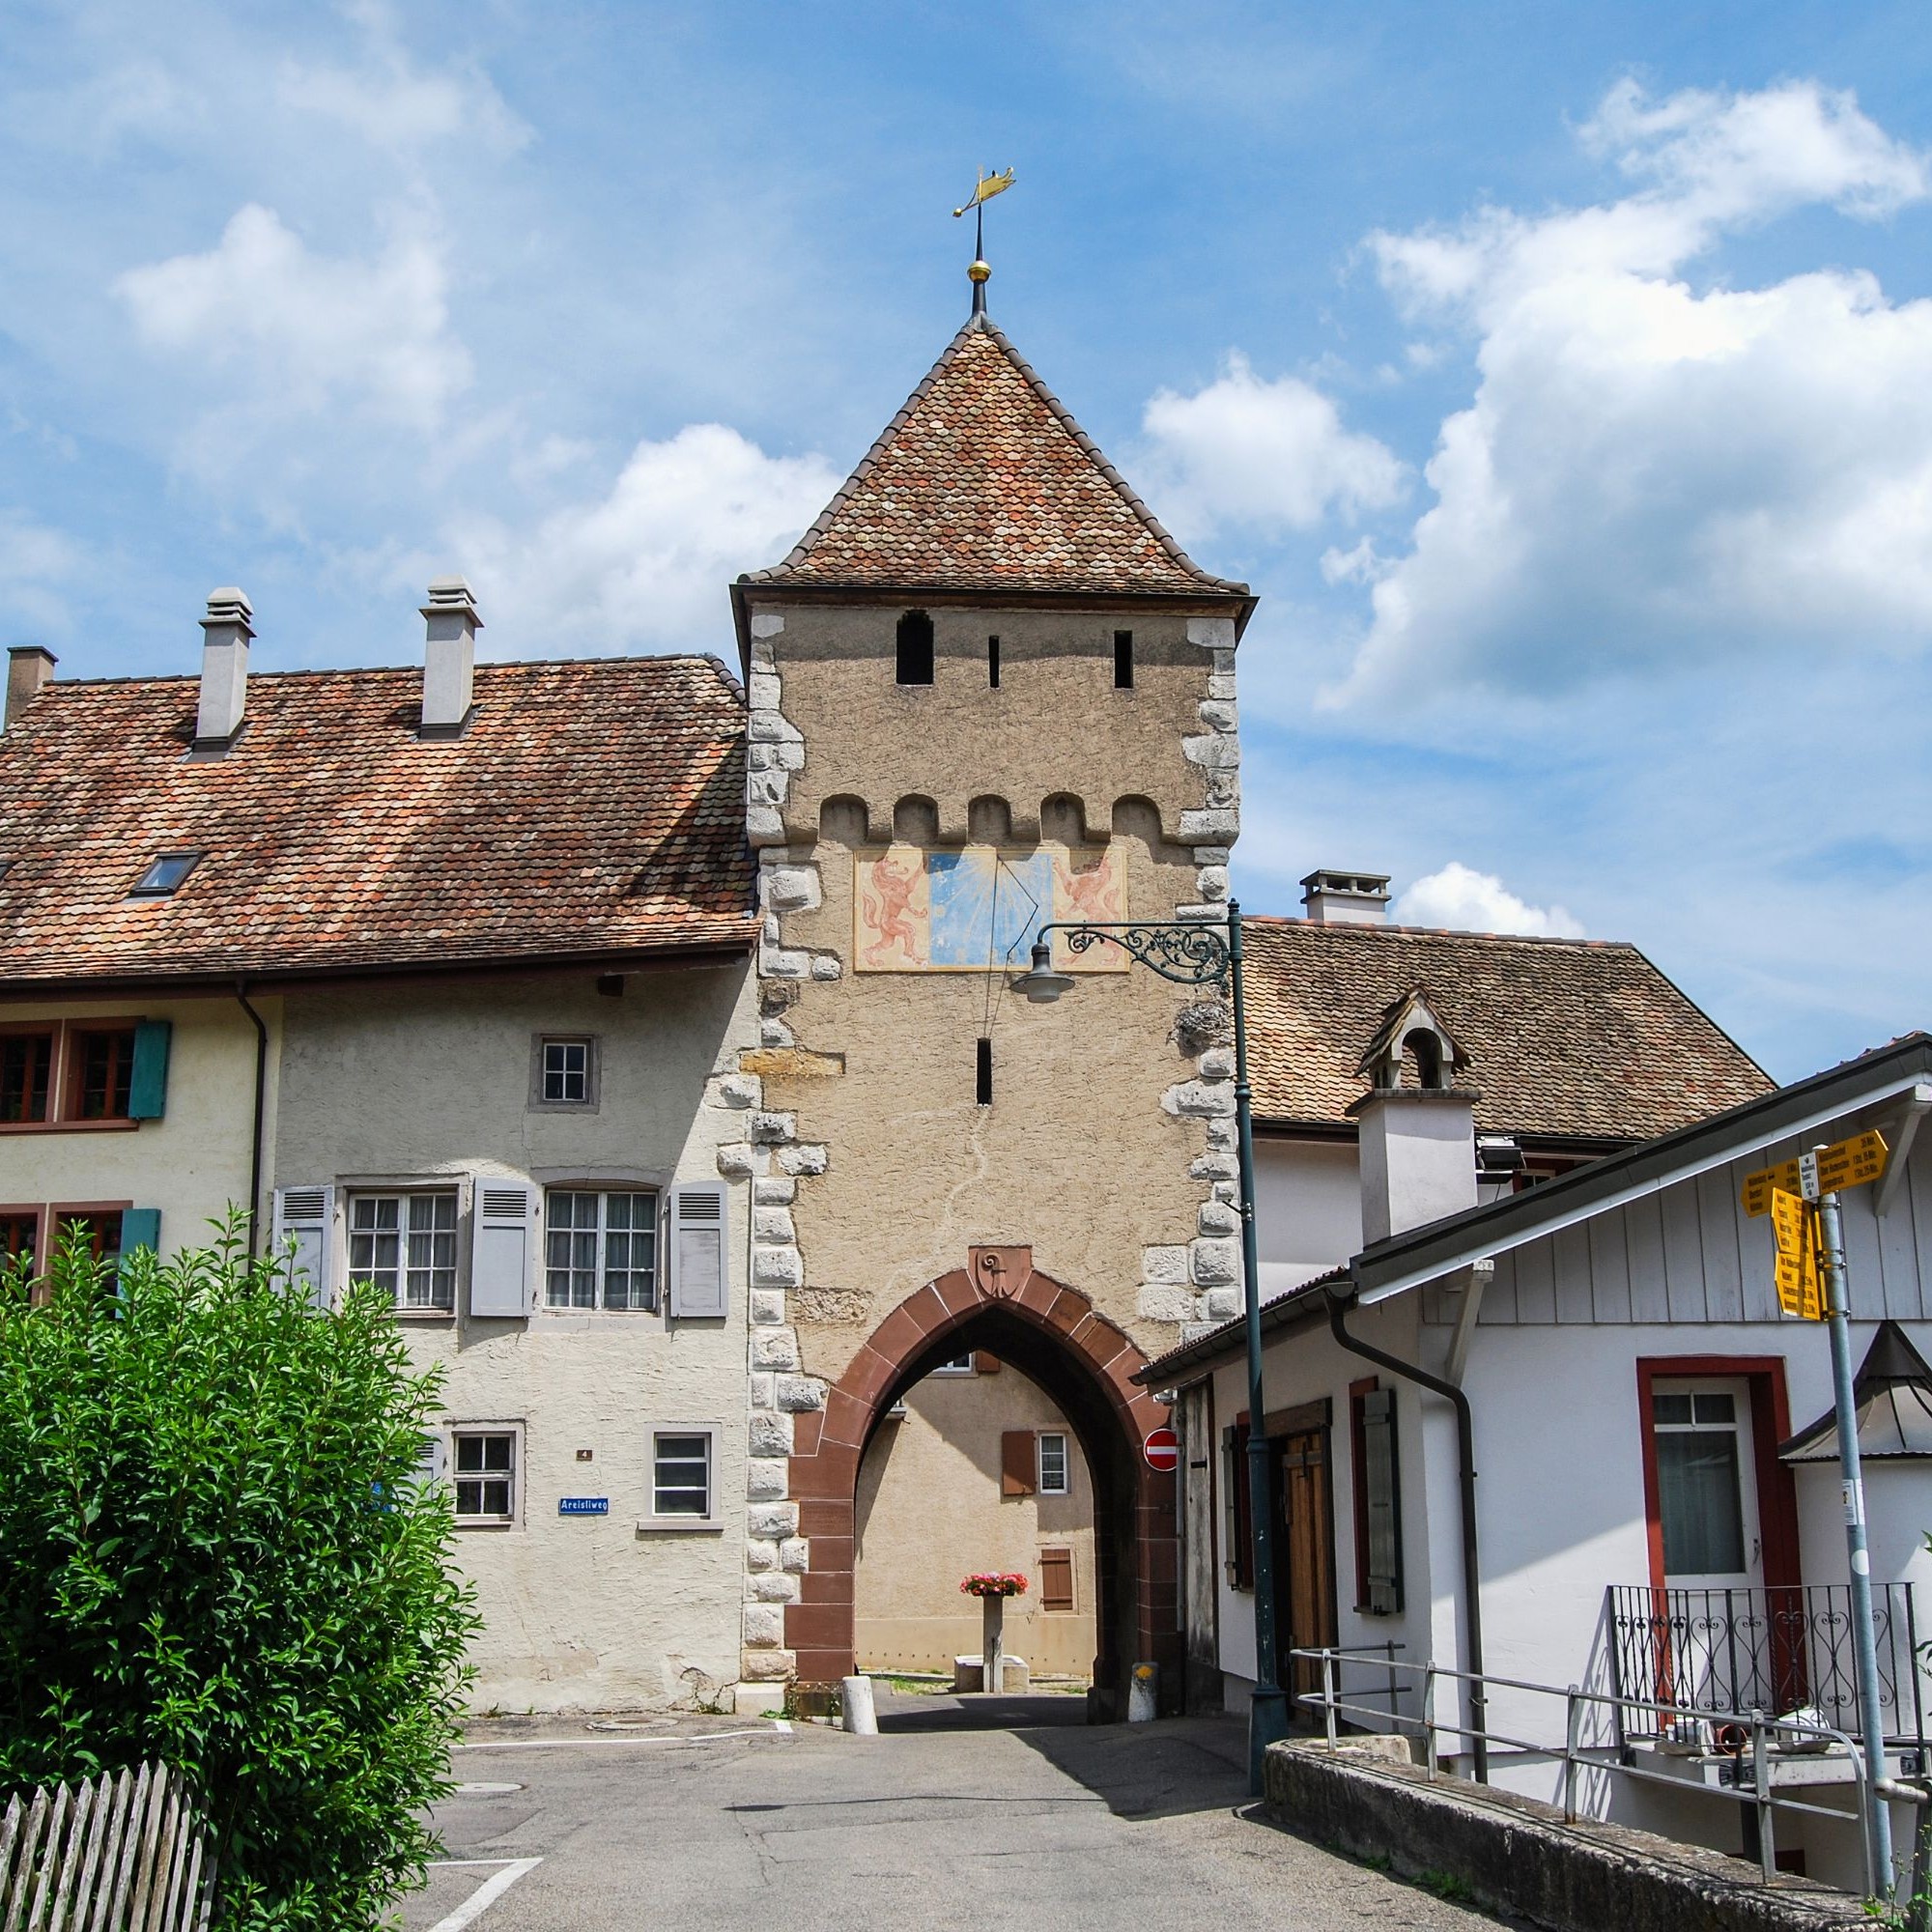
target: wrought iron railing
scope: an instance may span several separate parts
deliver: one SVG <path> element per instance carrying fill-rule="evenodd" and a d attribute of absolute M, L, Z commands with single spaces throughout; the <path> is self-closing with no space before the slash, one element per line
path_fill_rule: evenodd
<path fill-rule="evenodd" d="M 1832 1728 L 1860 1732 L 1849 1585 L 1823 1585 L 1723 1589 L 1691 1589 L 1612 1585 L 1606 1592 L 1606 1624 L 1613 1689 L 1637 1707 L 1623 1713 L 1627 1737 L 1658 1737 L 1676 1727 L 1660 1710 L 1647 1730 L 1641 1709 L 1645 1700 L 1696 1710 L 1759 1711 L 1774 1715 L 1809 1707 Z M 1888 1742 L 1915 1747 L 1924 1745 L 1928 1665 L 1912 1584 L 1892 1583 L 1872 1587 L 1880 1699 Z"/>

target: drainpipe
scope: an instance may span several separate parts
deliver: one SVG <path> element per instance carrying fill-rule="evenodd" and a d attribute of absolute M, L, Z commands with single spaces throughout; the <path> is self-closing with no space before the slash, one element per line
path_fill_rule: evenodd
<path fill-rule="evenodd" d="M 1350 1333 L 1346 1326 L 1343 1301 L 1331 1291 L 1325 1291 L 1332 1335 L 1342 1348 L 1451 1402 L 1457 1416 L 1463 1552 L 1463 1585 L 1466 1607 L 1467 1665 L 1471 1679 L 1472 1752 L 1477 1782 L 1488 1783 L 1487 1698 L 1482 1680 L 1484 1673 L 1472 1414 L 1465 1391 L 1416 1365 L 1397 1358 Z"/>
<path fill-rule="evenodd" d="M 255 1066 L 248 1225 L 248 1256 L 252 1262 L 260 1252 L 259 1233 L 268 1032 L 264 1021 L 247 998 L 245 979 L 237 979 L 236 995 L 239 1003 L 253 1024 L 257 1035 Z"/>

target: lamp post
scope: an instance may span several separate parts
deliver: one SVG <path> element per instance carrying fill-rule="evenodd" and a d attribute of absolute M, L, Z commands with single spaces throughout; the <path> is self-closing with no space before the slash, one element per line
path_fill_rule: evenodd
<path fill-rule="evenodd" d="M 1249 1406 L 1248 1473 L 1258 1674 L 1251 1699 L 1249 1742 L 1250 1795 L 1261 1796 L 1265 1747 L 1287 1734 L 1287 1696 L 1276 1679 L 1271 1506 L 1267 1445 L 1264 1428 L 1263 1377 L 1251 1099 L 1247 1062 L 1242 973 L 1241 920 L 1237 901 L 1229 901 L 1225 936 L 1214 924 L 1193 922 L 1052 923 L 1037 928 L 1030 968 L 1011 986 L 1034 1004 L 1051 1005 L 1075 984 L 1073 978 L 1053 968 L 1051 934 L 1063 934 L 1069 952 L 1079 955 L 1098 944 L 1115 945 L 1166 980 L 1181 985 L 1225 987 L 1231 996 L 1236 1059 L 1236 1101 Z"/>

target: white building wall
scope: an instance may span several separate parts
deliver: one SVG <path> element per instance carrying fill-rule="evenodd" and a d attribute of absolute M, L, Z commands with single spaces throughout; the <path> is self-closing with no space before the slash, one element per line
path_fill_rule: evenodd
<path fill-rule="evenodd" d="M 1268 1300 L 1350 1259 L 1362 1245 L 1362 1218 L 1357 1148 L 1352 1141 L 1329 1142 L 1262 1138 L 1255 1146 L 1257 1220 L 1263 1296 Z"/>
<path fill-rule="evenodd" d="M 460 1307 L 454 1318 L 403 1318 L 414 1359 L 442 1370 L 447 1422 L 518 1422 L 525 1432 L 521 1517 L 512 1527 L 459 1530 L 458 1560 L 476 1587 L 485 1628 L 475 1648 L 477 1707 L 510 1710 L 646 1707 L 711 1697 L 736 1680 L 743 1602 L 770 1580 L 746 1574 L 748 1198 L 743 1181 L 728 1184 L 730 1308 L 724 1321 L 673 1321 L 662 1313 L 559 1312 L 543 1307 L 540 1221 L 535 1312 L 526 1320 L 475 1320 Z M 274 1179 L 283 1186 L 380 1177 L 484 1176 L 531 1183 L 718 1181 L 717 1146 L 743 1138 L 745 1096 L 728 1082 L 738 1048 L 755 1039 L 754 990 L 742 966 L 630 975 L 623 997 L 600 996 L 586 974 L 291 995 L 282 1065 L 282 1107 Z M 716 1427 L 715 1526 L 699 1530 L 639 1527 L 649 1509 L 652 1428 L 668 1424 Z M 601 1044 L 600 1102 L 595 1113 L 534 1111 L 529 1104 L 531 1039 L 540 1033 L 593 1036 Z M 608 1496 L 608 1517 L 560 1517 L 564 1497 Z M 344 1255 L 339 1224 L 333 1250 L 338 1283 Z"/>

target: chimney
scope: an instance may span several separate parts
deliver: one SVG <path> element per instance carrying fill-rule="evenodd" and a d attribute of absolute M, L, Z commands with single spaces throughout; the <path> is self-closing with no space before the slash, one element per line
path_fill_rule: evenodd
<path fill-rule="evenodd" d="M 459 737 L 471 713 L 475 632 L 482 627 L 471 589 L 462 578 L 440 578 L 430 583 L 427 603 L 420 611 L 427 622 L 427 647 L 420 735 L 426 738 Z"/>
<path fill-rule="evenodd" d="M 216 588 L 207 599 L 207 613 L 201 622 L 205 637 L 195 736 L 195 750 L 226 749 L 242 726 L 245 708 L 252 609 L 246 596 L 239 587 Z"/>
<path fill-rule="evenodd" d="M 57 660 L 52 652 L 42 646 L 24 645 L 11 647 L 3 724 L 0 728 L 11 728 L 33 698 L 52 678 Z"/>
<path fill-rule="evenodd" d="M 1385 923 L 1387 917 L 1389 875 L 1321 868 L 1302 879 L 1305 918 L 1312 923 L 1345 924 L 1372 924 Z"/>
<path fill-rule="evenodd" d="M 1468 1064 L 1420 987 L 1393 1003 L 1359 1070 L 1371 1080 L 1371 1091 L 1348 1109 L 1357 1120 L 1363 1241 L 1368 1244 L 1477 1206 L 1477 1148 L 1473 1118 L 1476 1092 L 1456 1082 Z M 1405 1085 L 1405 1071 L 1412 1065 L 1416 1084 Z"/>

